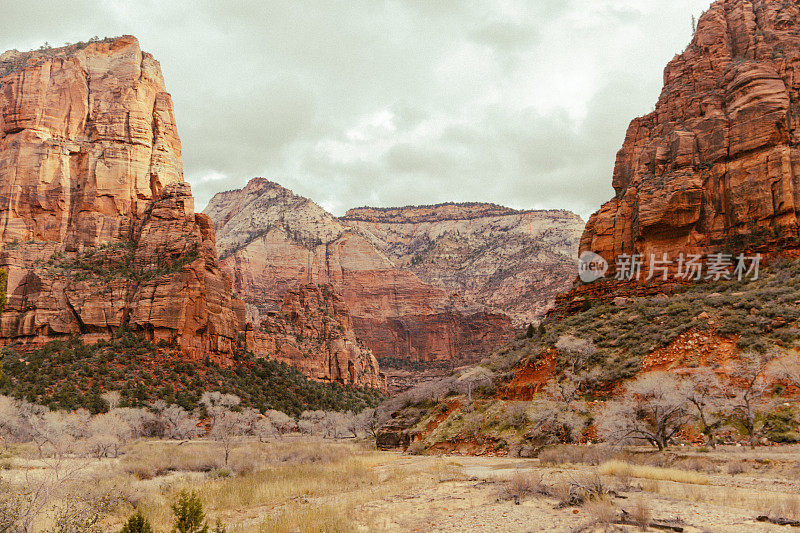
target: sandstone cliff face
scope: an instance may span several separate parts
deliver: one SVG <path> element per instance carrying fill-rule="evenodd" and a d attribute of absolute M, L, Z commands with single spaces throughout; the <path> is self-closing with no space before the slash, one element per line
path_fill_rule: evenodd
<path fill-rule="evenodd" d="M 248 305 L 248 320 L 254 323 L 269 312 L 278 311 L 286 291 L 304 283 L 330 283 L 340 292 L 350 311 L 356 335 L 379 357 L 411 361 L 467 361 L 509 338 L 512 324 L 506 316 L 482 311 L 465 314 L 458 310 L 457 296 L 423 281 L 410 270 L 399 268 L 373 243 L 371 238 L 337 219 L 312 202 L 264 179 L 255 178 L 244 189 L 217 194 L 205 210 L 215 223 L 222 266 L 231 275 L 235 290 Z"/>
<path fill-rule="evenodd" d="M 379 370 L 378 362 L 369 349 L 359 345 L 355 335 L 347 306 L 331 285 L 318 285 L 310 283 L 288 290 L 278 313 L 268 313 L 257 326 L 248 328 L 246 335 L 247 348 L 255 354 L 271 354 L 269 357 L 298 368 L 306 375 L 318 380 L 336 382 L 346 385 L 354 385 L 386 389 L 386 378 Z"/>
<path fill-rule="evenodd" d="M 474 203 L 384 209 L 364 208 L 350 210 L 341 221 L 370 238 L 371 242 L 396 265 L 410 270 L 425 282 L 458 296 L 454 300 L 457 310 L 467 313 L 486 311 L 508 314 L 518 327 L 537 320 L 548 309 L 556 295 L 569 289 L 576 272 L 575 263 L 580 235 L 585 224 L 580 217 L 567 211 L 521 211 L 489 204 Z"/>
<path fill-rule="evenodd" d="M 697 252 L 716 250 L 738 235 L 788 236 L 797 234 L 800 203 L 800 154 L 798 150 L 800 111 L 800 5 L 795 1 L 769 0 L 723 0 L 715 2 L 700 20 L 696 34 L 686 51 L 671 60 L 664 73 L 664 87 L 654 112 L 631 122 L 623 147 L 618 154 L 613 179 L 616 196 L 591 217 L 581 240 L 581 250 L 596 251 L 612 262 L 618 254 Z"/>
<path fill-rule="evenodd" d="M 0 56 L 0 266 L 8 271 L 8 303 L 0 321 L 1 340 L 44 341 L 58 336 L 80 334 L 88 338 L 108 336 L 119 326 L 128 326 L 154 339 L 175 340 L 189 356 L 229 357 L 237 328 L 228 282 L 217 265 L 213 226 L 205 215 L 196 215 L 189 185 L 183 181 L 180 145 L 171 104 L 157 61 L 141 51 L 137 39 L 129 36 L 99 42 L 25 53 L 10 51 Z"/>

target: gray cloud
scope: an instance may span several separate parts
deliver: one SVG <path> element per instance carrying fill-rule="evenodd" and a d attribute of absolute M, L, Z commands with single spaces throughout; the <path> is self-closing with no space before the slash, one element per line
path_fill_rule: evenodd
<path fill-rule="evenodd" d="M 664 64 L 690 41 L 690 14 L 698 15 L 710 0 L 537 0 L 489 0 L 484 2 L 452 0 L 352 0 L 345 2 L 298 0 L 187 2 L 75 0 L 68 2 L 18 2 L 2 7 L 4 30 L 0 38 L 0 51 L 83 40 L 92 36 L 134 34 L 160 62 L 175 103 L 184 150 L 185 173 L 201 206 L 217 191 L 243 186 L 254 175 L 269 177 L 339 213 L 356 205 L 399 205 L 453 201 L 489 201 L 521 208 L 570 208 L 586 216 L 612 195 L 610 184 L 614 158 L 631 118 L 649 111 L 657 98 Z"/>

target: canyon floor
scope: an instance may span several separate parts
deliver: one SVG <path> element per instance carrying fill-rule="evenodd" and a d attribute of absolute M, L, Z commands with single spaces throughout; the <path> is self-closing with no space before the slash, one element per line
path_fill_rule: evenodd
<path fill-rule="evenodd" d="M 118 531 L 135 506 L 149 518 L 156 532 L 171 530 L 170 504 L 182 488 L 197 491 L 211 525 L 220 519 L 228 532 L 361 531 L 776 531 L 787 528 L 757 520 L 758 516 L 798 520 L 800 516 L 800 447 L 731 448 L 703 451 L 681 447 L 658 454 L 645 449 L 619 450 L 588 446 L 551 448 L 535 459 L 462 456 L 419 456 L 369 450 L 369 443 L 290 437 L 267 443 L 252 441 L 233 444 L 228 465 L 224 467 L 222 443 L 199 440 L 183 442 L 143 440 L 129 444 L 117 458 L 90 459 L 85 457 L 39 458 L 35 445 L 4 449 L 0 479 L 9 488 L 19 487 L 22 494 L 46 493 L 57 507 L 65 502 L 101 502 L 100 531 Z M 30 531 L 51 531 L 53 515 L 36 521 Z M 70 511 L 77 517 L 82 511 L 76 506 Z M 648 530 L 634 525 L 649 522 Z"/>

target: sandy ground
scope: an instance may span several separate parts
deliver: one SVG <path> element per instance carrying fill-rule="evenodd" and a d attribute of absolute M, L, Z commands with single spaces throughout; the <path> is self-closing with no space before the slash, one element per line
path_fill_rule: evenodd
<path fill-rule="evenodd" d="M 450 479 L 445 478 L 436 486 L 424 488 L 402 496 L 364 502 L 362 506 L 363 515 L 372 517 L 371 524 L 361 524 L 360 530 L 403 531 L 476 532 L 589 531 L 639 531 L 639 527 L 614 525 L 608 526 L 597 525 L 597 518 L 585 507 L 558 508 L 558 500 L 534 495 L 516 504 L 512 501 L 502 501 L 497 497 L 502 482 L 516 472 L 530 470 L 554 478 L 577 475 L 585 468 L 547 468 L 539 466 L 537 461 L 495 457 L 453 457 L 444 459 L 456 474 Z M 629 490 L 621 491 L 612 500 L 617 508 L 626 509 L 638 498 L 644 498 L 651 510 L 653 519 L 670 520 L 687 531 L 753 532 L 764 531 L 787 531 L 794 528 L 761 523 L 755 520 L 757 513 L 747 509 L 738 509 L 732 505 L 693 502 L 683 498 L 671 498 L 641 490 L 635 480 Z M 712 485 L 696 486 L 699 491 L 717 490 L 729 486 L 757 486 L 763 490 L 797 494 L 797 483 L 780 480 L 766 480 L 720 474 L 712 477 Z M 441 459 L 387 453 L 385 464 L 377 465 L 377 469 L 400 468 L 415 471 Z"/>
<path fill-rule="evenodd" d="M 521 532 L 549 531 L 580 532 L 611 531 L 640 531 L 636 526 L 615 524 L 625 511 L 633 514 L 637 507 L 646 506 L 653 521 L 669 524 L 684 531 L 737 532 L 783 531 L 800 529 L 755 521 L 760 514 L 800 519 L 800 446 L 719 449 L 701 453 L 693 449 L 677 449 L 658 455 L 643 449 L 649 459 L 663 459 L 671 453 L 670 464 L 684 464 L 683 473 L 693 475 L 694 483 L 670 481 L 662 469 L 657 475 L 600 475 L 603 487 L 610 490 L 601 504 L 561 505 L 558 498 L 534 493 L 515 502 L 500 496 L 516 473 L 531 474 L 549 488 L 598 478 L 598 467 L 572 464 L 544 465 L 537 459 L 461 456 L 414 456 L 366 449 L 366 443 L 350 445 L 323 440 L 287 439 L 274 444 L 251 443 L 260 458 L 275 448 L 315 450 L 332 445 L 349 450 L 338 463 L 280 463 L 289 473 L 284 485 L 272 487 L 269 475 L 245 503 L 209 508 L 210 516 L 222 519 L 234 533 L 314 531 Z M 171 471 L 150 479 L 125 478 L 142 497 L 155 494 L 154 502 L 166 509 L 171 486 L 190 486 L 209 489 L 220 486 L 209 473 L 183 471 Z M 75 469 L 86 482 L 122 475 L 119 459 L 90 460 L 66 458 L 64 471 Z M 315 511 L 331 507 L 348 525 L 316 528 L 307 521 L 299 528 L 279 523 L 265 528 L 265 521 L 282 513 L 313 516 Z M 293 473 L 316 464 L 317 472 L 338 472 L 336 466 L 350 462 L 361 465 L 351 483 L 341 483 L 334 488 L 321 482 L 310 484 Z M 17 458 L 17 467 L 0 471 L 0 479 L 23 487 L 47 474 L 49 461 Z M 194 442 L 179 448 L 177 444 L 148 441 L 139 448 L 166 446 L 182 450 L 191 448 L 189 456 L 217 451 L 214 443 Z M 743 473 L 728 474 L 730 464 L 746 465 Z M 704 467 L 704 473 L 686 466 L 691 459 Z M 275 490 L 292 496 L 270 497 Z M 119 521 L 112 521 L 113 531 L 119 531 Z"/>

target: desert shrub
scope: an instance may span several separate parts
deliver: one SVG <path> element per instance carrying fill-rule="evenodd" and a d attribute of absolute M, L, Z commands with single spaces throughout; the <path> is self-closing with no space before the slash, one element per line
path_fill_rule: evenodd
<path fill-rule="evenodd" d="M 145 407 L 159 400 L 191 411 L 199 408 L 201 392 L 210 391 L 234 393 L 242 399 L 242 407 L 256 408 L 261 412 L 273 409 L 296 416 L 306 409 L 359 412 L 368 407 L 374 407 L 385 397 L 381 391 L 369 388 L 349 387 L 333 383 L 320 383 L 309 379 L 293 367 L 273 360 L 256 358 L 247 352 L 238 353 L 233 366 L 221 366 L 210 360 L 199 362 L 187 361 L 179 352 L 159 347 L 132 331 L 122 331 L 110 340 L 86 345 L 78 337 L 53 341 L 38 349 L 19 352 L 9 347 L 2 350 L 3 375 L 0 379 L 0 394 L 21 398 L 53 409 L 72 410 L 84 407 L 94 412 L 108 411 L 108 404 L 102 395 L 113 389 L 120 392 L 119 407 Z"/>
<path fill-rule="evenodd" d="M 611 501 L 604 499 L 599 499 L 587 502 L 584 506 L 588 514 L 593 517 L 596 523 L 607 527 L 609 525 L 616 521 L 617 517 L 617 508 Z"/>
<path fill-rule="evenodd" d="M 510 479 L 503 483 L 499 492 L 499 497 L 504 500 L 512 500 L 518 504 L 524 499 L 530 496 L 538 494 L 547 494 L 547 487 L 543 484 L 541 475 L 530 472 L 522 472 L 518 471 L 513 474 Z"/>
<path fill-rule="evenodd" d="M 427 448 L 424 442 L 420 440 L 415 440 L 410 444 L 406 450 L 406 453 L 410 455 L 423 455 Z"/>
<path fill-rule="evenodd" d="M 593 501 L 606 498 L 609 493 L 609 489 L 598 474 L 586 474 L 570 478 L 566 485 L 566 492 L 561 491 L 560 506 L 579 506 L 589 501 Z"/>
<path fill-rule="evenodd" d="M 800 441 L 800 434 L 797 430 L 797 422 L 794 409 L 791 406 L 785 405 L 770 413 L 765 417 L 764 424 L 767 429 L 765 434 L 771 441 L 781 443 L 794 443 Z"/>
<path fill-rule="evenodd" d="M 744 473 L 748 470 L 745 461 L 731 461 L 726 466 L 726 472 L 731 475 L 736 475 Z"/>
<path fill-rule="evenodd" d="M 647 501 L 640 496 L 634 503 L 629 512 L 631 521 L 643 531 L 647 531 L 651 521 L 652 515 L 651 509 Z"/>
<path fill-rule="evenodd" d="M 718 469 L 714 462 L 705 457 L 688 457 L 677 463 L 676 466 L 699 472 L 712 473 L 716 473 Z"/>

